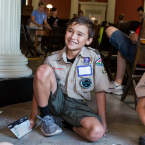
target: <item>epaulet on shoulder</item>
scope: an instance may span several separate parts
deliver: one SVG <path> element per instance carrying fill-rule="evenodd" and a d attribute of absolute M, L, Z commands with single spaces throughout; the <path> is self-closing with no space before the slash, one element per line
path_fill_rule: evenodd
<path fill-rule="evenodd" d="M 60 52 L 61 51 L 56 51 L 51 54 L 56 54 Z"/>
<path fill-rule="evenodd" d="M 98 55 L 100 55 L 99 51 L 96 49 L 90 48 L 92 47 L 87 47 L 88 49 L 93 51 Z"/>
<path fill-rule="evenodd" d="M 59 51 L 56 51 L 51 53 L 47 56 L 49 56 L 59 53 Z"/>
<path fill-rule="evenodd" d="M 98 55 L 100 55 L 100 52 L 96 49 L 94 49 L 94 52 Z"/>

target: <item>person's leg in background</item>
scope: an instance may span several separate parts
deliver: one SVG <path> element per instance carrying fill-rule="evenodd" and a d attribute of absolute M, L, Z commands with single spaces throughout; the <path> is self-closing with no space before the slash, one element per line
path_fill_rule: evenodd
<path fill-rule="evenodd" d="M 121 85 L 123 80 L 126 69 L 126 62 L 125 58 L 121 55 L 119 51 L 118 50 L 117 61 L 117 69 L 115 81 L 116 83 Z"/>
<path fill-rule="evenodd" d="M 111 82 L 109 87 L 106 91 L 106 92 L 111 93 L 118 95 L 122 95 L 123 94 L 122 85 L 121 85 L 123 80 L 126 69 L 126 63 L 125 59 L 118 50 L 117 61 L 117 68 L 116 77 L 114 82 Z M 117 32 L 118 29 L 114 27 L 109 27 L 106 29 L 106 33 L 109 39 L 110 39 L 110 38 L 115 31 Z M 119 43 L 116 41 L 112 39 L 111 42 L 112 46 L 113 44 L 115 48 L 120 47 L 120 43 Z M 118 34 L 118 38 L 119 40 L 119 36 Z M 128 39 L 126 35 L 125 37 Z M 112 44 L 112 40 L 114 41 Z M 124 33 L 123 35 L 125 35 Z"/>

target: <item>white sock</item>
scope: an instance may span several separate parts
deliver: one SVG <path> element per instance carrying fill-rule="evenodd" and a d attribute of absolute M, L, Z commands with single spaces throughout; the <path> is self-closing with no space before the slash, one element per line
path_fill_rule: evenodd
<path fill-rule="evenodd" d="M 119 84 L 114 81 L 115 86 L 118 86 L 122 84 Z"/>

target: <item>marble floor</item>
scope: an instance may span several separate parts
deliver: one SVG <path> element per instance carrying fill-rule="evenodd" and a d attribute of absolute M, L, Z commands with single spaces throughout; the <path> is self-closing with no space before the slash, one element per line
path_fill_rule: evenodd
<path fill-rule="evenodd" d="M 132 89 L 131 88 L 126 99 L 124 103 L 120 101 L 120 96 L 110 94 L 106 94 L 106 110 L 107 122 L 109 131 L 110 132 L 106 133 L 106 136 L 95 142 L 90 142 L 82 138 L 76 134 L 75 133 L 63 128 L 63 132 L 60 134 L 55 136 L 49 137 L 44 137 L 41 132 L 40 130 L 40 126 L 36 129 L 34 129 L 29 133 L 20 139 L 17 139 L 13 133 L 8 129 L 7 125 L 22 117 L 26 115 L 30 118 L 31 106 L 31 102 L 29 102 L 18 104 L 13 105 L 0 108 L 1 113 L 0 114 L 0 142 L 2 142 L 6 141 L 14 144 L 15 145 L 84 145 L 88 144 L 93 145 L 137 145 L 138 143 L 138 138 L 145 133 L 145 128 L 141 122 L 134 108 L 133 97 Z M 34 60 L 29 60 L 29 67 L 32 68 L 34 74 L 39 65 L 43 63 L 43 59 L 36 59 Z M 88 104 L 92 110 L 96 112 L 97 108 L 94 93 L 92 93 L 92 99 Z"/>

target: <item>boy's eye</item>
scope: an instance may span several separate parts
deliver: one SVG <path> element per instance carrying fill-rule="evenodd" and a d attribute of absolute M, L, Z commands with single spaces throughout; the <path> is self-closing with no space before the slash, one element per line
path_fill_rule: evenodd
<path fill-rule="evenodd" d="M 71 32 L 73 31 L 69 30 L 67 31 Z"/>
<path fill-rule="evenodd" d="M 82 36 L 82 34 L 77 34 L 80 36 Z"/>

